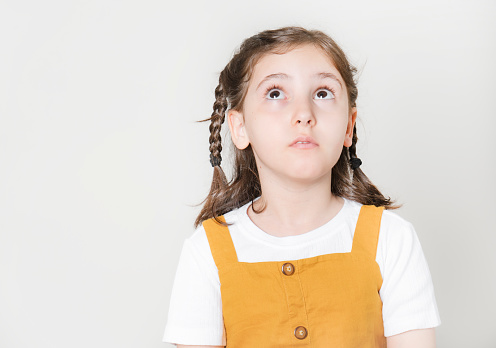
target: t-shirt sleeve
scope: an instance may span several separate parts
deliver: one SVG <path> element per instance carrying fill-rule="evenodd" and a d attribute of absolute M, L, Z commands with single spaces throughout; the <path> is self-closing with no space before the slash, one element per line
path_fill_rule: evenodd
<path fill-rule="evenodd" d="M 225 345 L 225 334 L 222 313 L 222 306 L 219 280 L 217 270 L 209 249 L 199 248 L 196 242 L 201 231 L 196 231 L 194 244 L 189 238 L 184 241 L 173 285 L 171 296 L 167 322 L 163 338 L 164 342 L 176 344 L 191 345 Z"/>
<path fill-rule="evenodd" d="M 384 333 L 386 337 L 394 335 L 411 330 L 432 328 L 441 324 L 440 318 L 435 297 L 433 284 L 429 268 L 418 237 L 412 224 L 396 215 L 392 215 L 385 222 L 385 226 L 381 226 L 382 241 L 383 283 L 380 293 L 383 304 Z"/>

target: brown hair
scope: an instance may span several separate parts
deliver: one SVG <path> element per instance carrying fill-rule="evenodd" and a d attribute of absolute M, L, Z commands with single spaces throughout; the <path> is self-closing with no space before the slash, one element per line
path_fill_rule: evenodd
<path fill-rule="evenodd" d="M 358 91 L 354 79 L 357 69 L 348 62 L 345 54 L 332 38 L 319 30 L 307 30 L 301 27 L 283 27 L 283 28 L 263 31 L 245 40 L 221 73 L 219 77 L 219 83 L 215 90 L 215 100 L 211 117 L 202 121 L 210 121 L 210 159 L 214 172 L 211 188 L 202 209 L 195 222 L 195 228 L 205 220 L 213 217 L 219 222 L 218 217 L 253 200 L 261 195 L 261 187 L 254 155 L 250 145 L 242 151 L 234 147 L 235 160 L 232 180 L 228 182 L 220 165 L 222 149 L 220 131 L 228 109 L 242 111 L 245 96 L 254 67 L 260 58 L 267 53 L 283 53 L 303 44 L 312 44 L 321 49 L 332 61 L 344 80 L 348 94 L 349 108 L 355 107 Z M 352 145 L 348 148 L 344 146 L 338 161 L 332 169 L 331 178 L 331 193 L 367 205 L 383 206 L 387 209 L 396 209 L 390 198 L 385 198 L 366 176 L 360 168 L 352 169 L 351 160 L 358 161 L 356 154 L 356 125 L 353 130 Z"/>

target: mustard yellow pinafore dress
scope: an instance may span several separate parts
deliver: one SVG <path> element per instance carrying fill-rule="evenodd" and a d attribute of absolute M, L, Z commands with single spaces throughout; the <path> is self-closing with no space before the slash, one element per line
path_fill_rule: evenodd
<path fill-rule="evenodd" d="M 221 287 L 222 309 L 226 335 L 226 348 L 287 348 L 292 347 L 337 348 L 361 348 L 386 347 L 382 314 L 382 303 L 379 292 L 383 282 L 379 267 L 375 260 L 382 214 L 384 207 L 362 205 L 354 234 L 351 252 L 327 254 L 303 259 L 271 262 L 238 262 L 237 256 L 228 228 L 210 219 L 203 222 L 212 254 L 218 270 Z"/>

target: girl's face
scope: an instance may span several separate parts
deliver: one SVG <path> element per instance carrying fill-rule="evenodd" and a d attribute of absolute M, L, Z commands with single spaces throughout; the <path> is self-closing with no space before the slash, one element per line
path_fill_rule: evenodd
<path fill-rule="evenodd" d="M 251 144 L 256 160 L 261 181 L 268 180 L 294 181 L 309 183 L 321 180 L 330 180 L 331 169 L 339 159 L 343 145 L 349 147 L 352 143 L 353 128 L 356 117 L 356 108 L 349 109 L 346 86 L 340 74 L 328 57 L 318 47 L 306 44 L 298 47 L 284 54 L 268 54 L 262 57 L 255 66 L 248 88 L 242 112 L 230 110 L 228 114 L 228 121 L 233 141 L 237 148 L 243 149 Z"/>

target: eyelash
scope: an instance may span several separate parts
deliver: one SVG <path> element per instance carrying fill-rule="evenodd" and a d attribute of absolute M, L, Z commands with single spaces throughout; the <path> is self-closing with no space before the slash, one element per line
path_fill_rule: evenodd
<path fill-rule="evenodd" d="M 332 88 L 328 86 L 324 85 L 318 87 L 317 91 L 322 89 L 326 89 L 330 91 L 333 95 L 333 96 L 337 96 L 336 95 L 335 89 Z M 269 86 L 266 90 L 264 95 L 268 95 L 266 94 L 273 89 L 278 89 L 284 91 L 284 89 L 279 86 L 280 85 L 273 85 Z"/>

